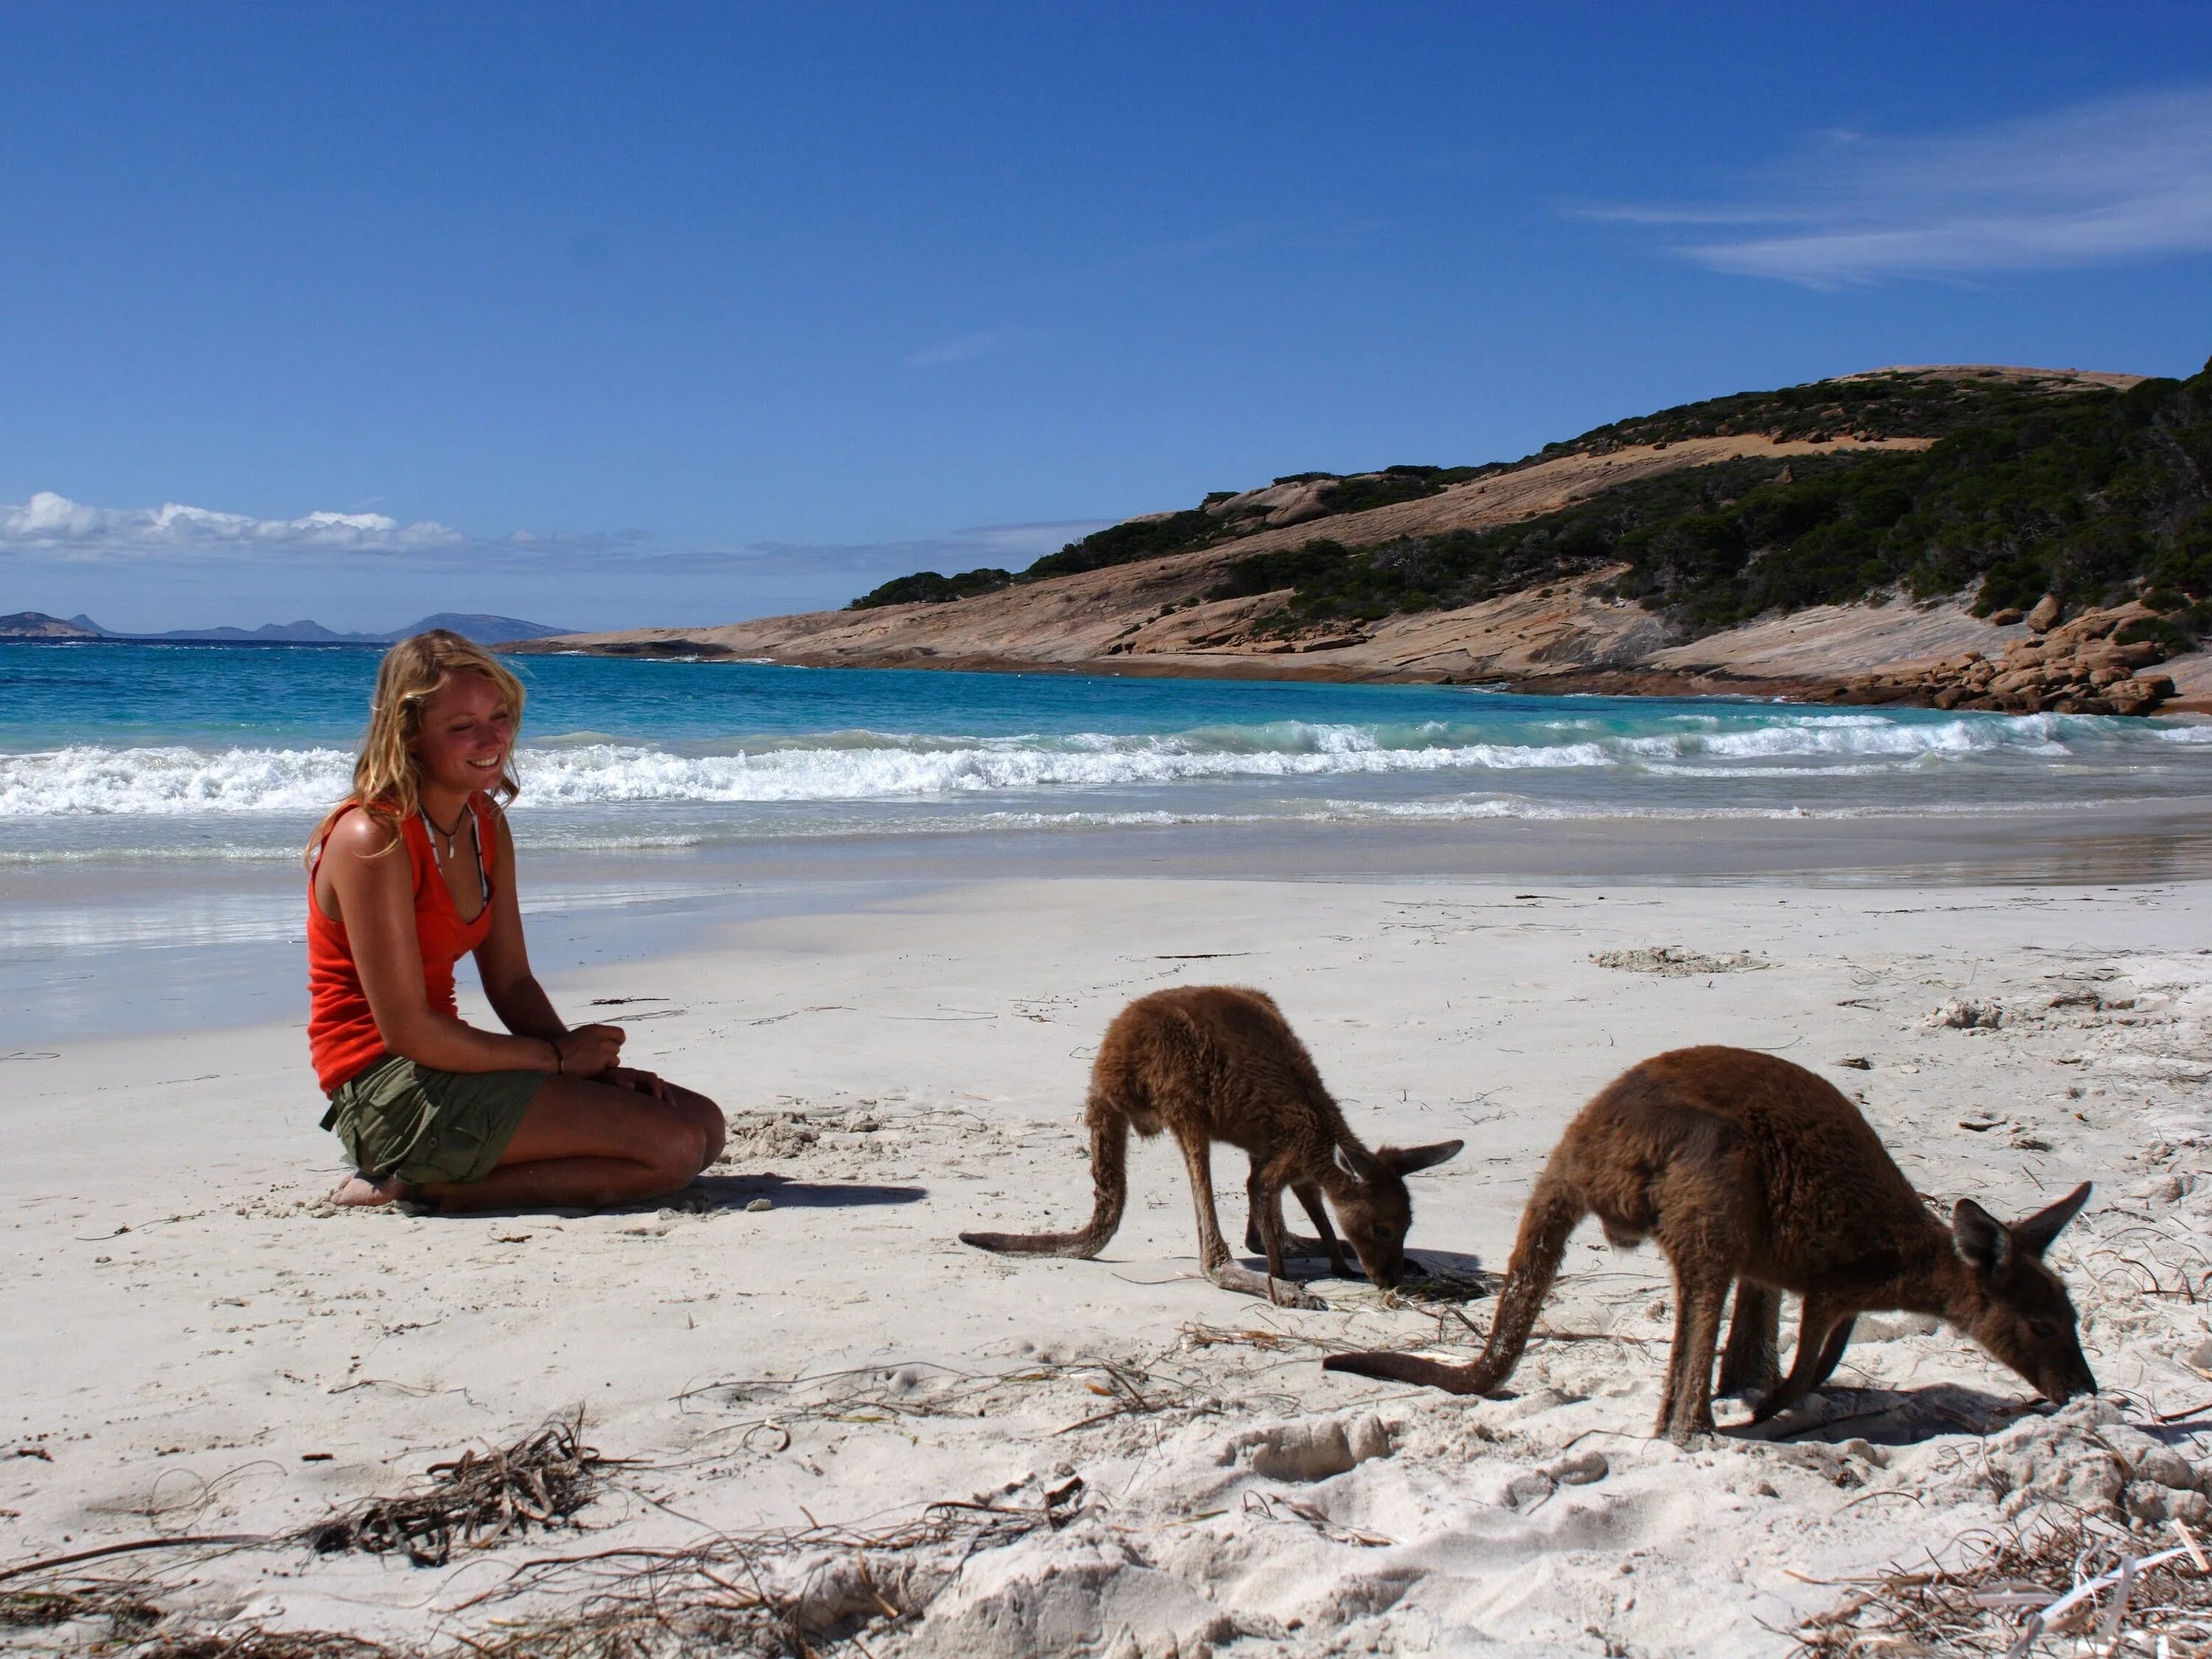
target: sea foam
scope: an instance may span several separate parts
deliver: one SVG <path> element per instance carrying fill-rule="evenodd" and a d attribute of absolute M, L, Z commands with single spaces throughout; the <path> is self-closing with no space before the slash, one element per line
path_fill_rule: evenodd
<path fill-rule="evenodd" d="M 1397 726 L 1283 721 L 1156 734 L 1081 733 L 983 738 L 836 732 L 749 743 L 662 747 L 579 732 L 520 750 L 516 764 L 524 788 L 517 810 L 649 802 L 740 803 L 861 802 L 1228 781 L 1628 769 L 1656 776 L 1772 775 L 1798 760 L 1806 775 L 1860 775 L 1893 766 L 2007 753 L 2027 758 L 2069 754 L 2061 721 L 1981 720 L 1901 722 L 1868 714 L 1821 715 L 1789 713 L 1760 725 L 1717 729 L 1708 720 L 1685 718 L 1660 731 L 1603 732 L 1584 720 L 1540 723 L 1522 742 L 1492 741 L 1477 728 L 1433 722 Z M 241 813 L 314 815 L 346 793 L 353 757 L 337 748 L 80 747 L 0 755 L 0 819 L 107 816 L 174 817 Z"/>

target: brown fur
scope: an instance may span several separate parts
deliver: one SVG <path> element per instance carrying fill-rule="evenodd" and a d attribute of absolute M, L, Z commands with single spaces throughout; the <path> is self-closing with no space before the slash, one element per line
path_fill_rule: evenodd
<path fill-rule="evenodd" d="M 1314 1222 L 1334 1274 L 1350 1273 L 1323 1200 L 1325 1194 L 1370 1279 L 1388 1288 L 1401 1276 L 1411 1210 L 1403 1175 L 1443 1162 L 1462 1149 L 1458 1140 L 1423 1147 L 1367 1149 L 1351 1131 L 1305 1049 L 1271 999 L 1255 989 L 1193 986 L 1154 993 L 1131 1002 L 1109 1025 L 1094 1061 L 1085 1110 L 1096 1194 L 1093 1218 L 1077 1233 L 1027 1235 L 962 1232 L 962 1242 L 996 1252 L 1091 1258 L 1103 1249 L 1119 1227 L 1127 1195 L 1126 1155 L 1128 1134 L 1172 1133 L 1184 1153 L 1196 1212 L 1201 1266 L 1216 1284 L 1297 1305 L 1322 1305 L 1282 1281 L 1285 1249 L 1310 1243 L 1285 1237 L 1280 1194 L 1291 1189 Z M 1241 1148 L 1249 1156 L 1248 1246 L 1266 1254 L 1265 1278 L 1232 1264 L 1213 1204 L 1210 1147 L 1217 1139 Z"/>
<path fill-rule="evenodd" d="M 1948 1230 L 1934 1219 L 1856 1109 L 1826 1080 L 1790 1062 L 1749 1050 L 1705 1046 L 1663 1054 L 1631 1068 L 1594 1098 L 1569 1126 L 1537 1182 L 1524 1213 L 1488 1340 L 1479 1359 L 1459 1366 L 1388 1352 L 1331 1355 L 1326 1368 L 1483 1395 L 1500 1388 L 1515 1369 L 1576 1224 L 1593 1212 L 1616 1246 L 1656 1238 L 1674 1273 L 1676 1325 L 1656 1432 L 1679 1441 L 1712 1430 L 1712 1368 L 1719 1324 L 1731 1282 L 1737 1298 L 1720 1381 L 1723 1392 L 1766 1388 L 1753 1420 L 1761 1422 L 1802 1400 L 1832 1373 L 1860 1312 L 1902 1310 L 1942 1317 L 2055 1401 L 2097 1389 L 2076 1340 L 2075 1311 L 2062 1284 L 2040 1260 L 2051 1240 L 2088 1198 L 2087 1183 L 2036 1215 L 2007 1227 L 1968 1199 L 1958 1202 Z M 1790 1376 L 1775 1385 L 1779 1291 L 1803 1297 L 1800 1335 Z"/>

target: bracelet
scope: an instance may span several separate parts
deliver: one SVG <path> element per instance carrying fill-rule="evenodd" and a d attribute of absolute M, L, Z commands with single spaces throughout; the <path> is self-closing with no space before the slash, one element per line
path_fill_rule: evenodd
<path fill-rule="evenodd" d="M 553 1039 L 545 1039 L 554 1054 L 556 1060 L 556 1075 L 565 1075 L 565 1064 L 564 1058 L 556 1041 Z"/>

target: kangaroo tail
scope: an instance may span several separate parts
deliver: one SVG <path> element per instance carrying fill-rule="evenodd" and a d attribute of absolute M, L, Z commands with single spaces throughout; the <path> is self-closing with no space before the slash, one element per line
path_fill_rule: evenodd
<path fill-rule="evenodd" d="M 1421 1384 L 1457 1394 L 1489 1394 L 1509 1379 L 1522 1354 L 1537 1316 L 1557 1275 L 1568 1238 L 1587 1210 L 1570 1183 L 1548 1168 L 1539 1179 L 1524 1212 L 1491 1330 L 1481 1355 L 1472 1362 L 1456 1365 L 1411 1355 L 1384 1352 L 1338 1353 L 1323 1359 L 1324 1369 Z"/>
<path fill-rule="evenodd" d="M 1322 1361 L 1324 1370 L 1416 1384 L 1461 1395 L 1480 1392 L 1476 1381 L 1477 1364 L 1455 1364 L 1410 1354 L 1390 1352 L 1350 1352 L 1328 1355 Z"/>
<path fill-rule="evenodd" d="M 1085 1259 L 1095 1257 L 1114 1237 L 1124 1213 L 1127 1192 L 1126 1161 L 1129 1122 L 1127 1114 L 1094 1093 L 1087 1106 L 1095 1193 L 1093 1215 L 1086 1228 L 1070 1233 L 1017 1234 L 963 1231 L 958 1236 L 962 1243 L 1000 1254 L 1053 1256 Z"/>

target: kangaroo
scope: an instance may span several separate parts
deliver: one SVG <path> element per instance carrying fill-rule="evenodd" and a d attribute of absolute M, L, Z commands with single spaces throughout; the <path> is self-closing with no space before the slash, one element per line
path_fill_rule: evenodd
<path fill-rule="evenodd" d="M 1285 1249 L 1311 1243 L 1284 1235 L 1280 1194 L 1288 1186 L 1313 1220 L 1334 1274 L 1351 1273 L 1322 1199 L 1325 1193 L 1368 1277 L 1380 1287 L 1395 1285 L 1402 1273 L 1411 1206 L 1403 1176 L 1447 1161 L 1463 1147 L 1458 1139 L 1419 1147 L 1369 1149 L 1352 1133 L 1308 1053 L 1268 995 L 1242 987 L 1188 987 L 1156 992 L 1132 1001 L 1109 1024 L 1093 1063 L 1085 1115 L 1090 1132 L 1095 1203 L 1090 1224 L 1076 1233 L 1024 1235 L 963 1231 L 963 1243 L 1003 1254 L 1094 1258 L 1114 1236 L 1125 1212 L 1127 1140 L 1131 1129 L 1148 1138 L 1169 1130 L 1183 1151 L 1195 1207 L 1201 1267 L 1215 1284 L 1290 1306 L 1327 1305 L 1284 1281 Z M 1234 1263 L 1220 1231 L 1213 1199 L 1210 1147 L 1216 1139 L 1241 1148 L 1249 1156 L 1248 1246 L 1265 1252 L 1268 1272 L 1260 1276 Z"/>
<path fill-rule="evenodd" d="M 1733 1280 L 1735 1310 L 1722 1364 L 1722 1392 L 1765 1389 L 1752 1421 L 1768 1420 L 1824 1383 L 1842 1358 L 1858 1313 L 1899 1310 L 1941 1316 L 2056 1402 L 2098 1388 L 2077 1342 L 2075 1313 L 2062 1283 L 2040 1258 L 2090 1195 L 2087 1183 L 2036 1214 L 2008 1226 L 1968 1198 L 1957 1202 L 1948 1229 L 1932 1217 L 1857 1109 L 1831 1084 L 1798 1066 L 1760 1053 L 1704 1046 L 1665 1053 L 1632 1067 L 1587 1103 L 1560 1139 L 1526 1205 L 1489 1338 L 1479 1359 L 1458 1365 L 1392 1352 L 1342 1352 L 1325 1358 L 1324 1368 L 1479 1395 L 1495 1391 L 1514 1371 L 1576 1224 L 1594 1212 L 1617 1249 L 1655 1237 L 1673 1268 L 1677 1315 L 1656 1433 L 1679 1443 L 1712 1431 L 1713 1362 L 1722 1311 Z M 1802 1319 L 1791 1370 L 1777 1386 L 1779 1291 L 1802 1295 Z"/>

